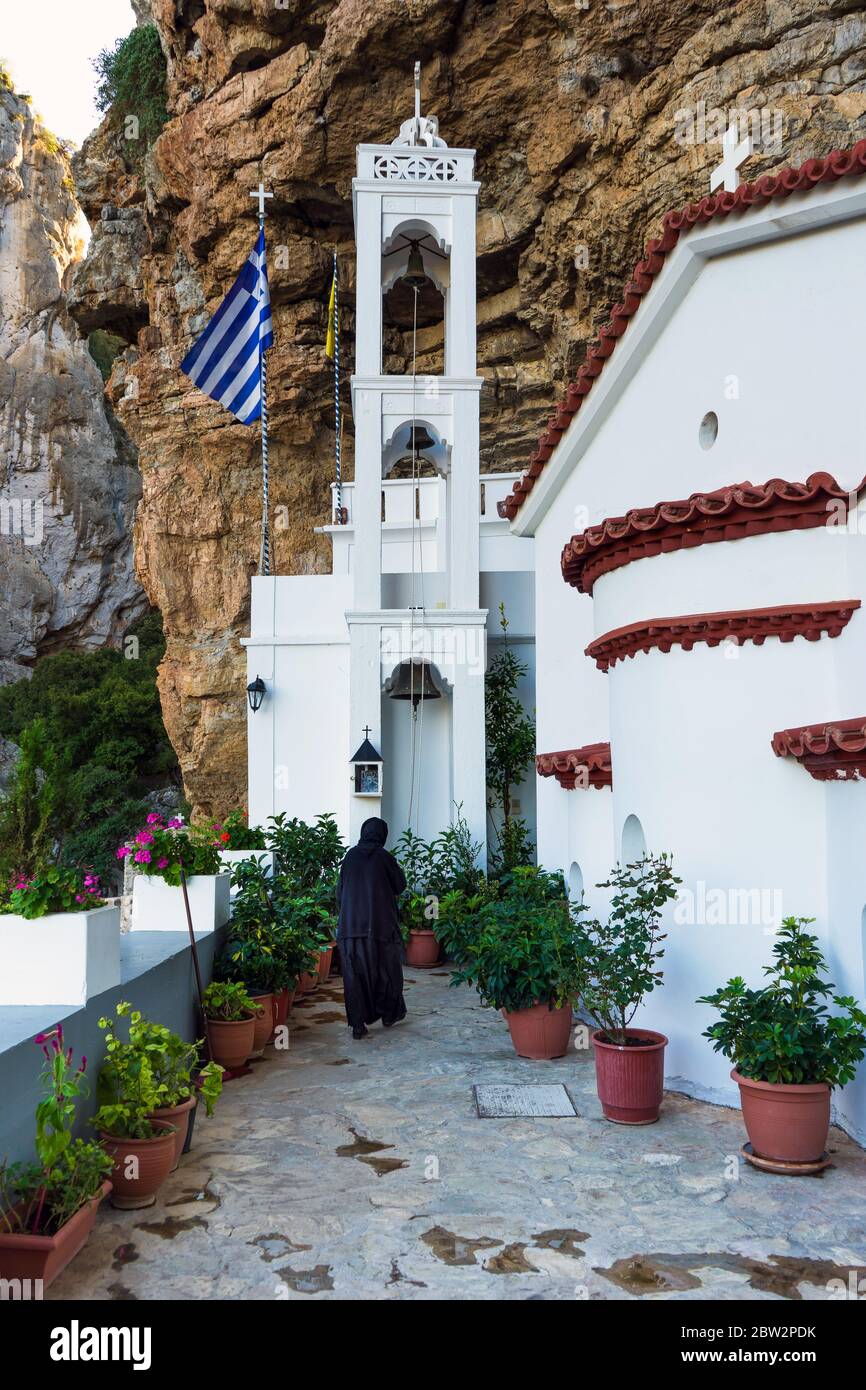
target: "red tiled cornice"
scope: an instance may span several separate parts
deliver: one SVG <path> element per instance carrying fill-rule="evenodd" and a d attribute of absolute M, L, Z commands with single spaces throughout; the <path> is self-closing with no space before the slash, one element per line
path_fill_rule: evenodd
<path fill-rule="evenodd" d="M 650 240 L 624 291 L 622 302 L 612 307 L 610 321 L 591 345 L 573 383 L 568 386 L 566 396 L 556 409 L 531 456 L 526 470 L 509 495 L 498 507 L 500 516 L 513 520 L 565 431 L 578 411 L 639 306 L 683 232 L 698 224 L 740 213 L 786 197 L 795 192 L 807 192 L 821 184 L 866 173 L 866 142 L 865 138 L 846 150 L 834 150 L 826 158 L 810 159 L 797 168 L 785 168 L 777 174 L 762 176 L 753 182 L 741 184 L 736 190 L 706 197 L 681 209 L 669 211 L 663 218 L 661 238 Z"/>
<path fill-rule="evenodd" d="M 860 599 L 835 602 L 707 613 L 646 620 L 613 630 L 595 639 L 585 650 L 585 654 L 595 660 L 599 669 L 606 672 L 617 661 L 656 648 L 668 653 L 675 644 L 688 652 L 698 642 L 714 647 L 727 639 L 736 639 L 738 644 L 748 640 L 760 646 L 770 636 L 787 643 L 801 635 L 813 642 L 824 636 L 837 637 L 860 606 Z"/>
<path fill-rule="evenodd" d="M 835 515 L 831 504 L 842 501 L 846 504 L 866 486 L 866 478 L 849 494 L 829 473 L 815 472 L 803 484 L 775 478 L 760 486 L 747 482 L 709 492 L 693 493 L 689 498 L 631 510 L 623 516 L 609 518 L 572 537 L 563 550 L 561 564 L 564 580 L 581 592 L 591 594 L 595 580 L 603 574 L 639 559 L 714 542 L 727 541 L 768 533 L 811 528 L 826 525 Z"/>
<path fill-rule="evenodd" d="M 610 743 L 595 743 L 575 749 L 538 754 L 536 758 L 537 774 L 543 777 L 555 776 L 560 786 L 566 789 L 593 787 L 597 788 L 613 786 Z"/>
<path fill-rule="evenodd" d="M 796 758 L 816 780 L 855 780 L 866 776 L 866 716 L 856 718 L 783 730 L 773 734 L 772 747 L 777 756 Z"/>

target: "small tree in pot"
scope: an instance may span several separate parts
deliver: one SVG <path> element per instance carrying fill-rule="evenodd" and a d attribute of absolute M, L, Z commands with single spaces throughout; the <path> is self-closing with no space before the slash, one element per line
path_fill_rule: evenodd
<path fill-rule="evenodd" d="M 581 979 L 577 918 L 586 908 L 569 903 L 561 875 L 530 867 L 514 869 L 501 896 L 480 906 L 474 932 L 461 934 L 461 962 L 453 977 L 452 984 L 469 983 L 476 987 L 484 1005 L 502 1010 L 518 1055 L 540 1060 L 565 1055 L 570 1037 L 573 999 Z"/>
<path fill-rule="evenodd" d="M 643 998 L 661 984 L 663 972 L 656 967 L 663 953 L 662 913 L 666 904 L 676 896 L 676 886 L 682 881 L 674 875 L 670 857 L 663 855 L 645 855 L 639 861 L 625 866 L 616 865 L 609 880 L 597 886 L 612 889 L 611 909 L 606 923 L 590 920 L 581 923 L 582 1003 L 598 1028 L 593 1035 L 598 1093 L 606 1119 L 625 1124 L 647 1124 L 657 1121 L 662 1098 L 666 1038 L 662 1034 L 629 1026 Z"/>
<path fill-rule="evenodd" d="M 857 1064 L 866 1054 L 866 1015 L 851 996 L 832 996 L 833 985 L 825 979 L 826 965 L 817 938 L 804 930 L 814 918 L 785 918 L 772 951 L 776 962 L 763 968 L 771 983 L 760 989 L 749 989 L 741 977 L 733 977 L 723 988 L 698 1000 L 719 1010 L 721 1018 L 703 1033 L 735 1065 L 730 1075 L 739 1085 L 744 1120 L 754 1156 L 782 1165 L 813 1164 L 822 1160 L 829 1127 L 831 1090 L 854 1079 Z M 840 1012 L 832 1015 L 824 1001 L 829 999 Z"/>

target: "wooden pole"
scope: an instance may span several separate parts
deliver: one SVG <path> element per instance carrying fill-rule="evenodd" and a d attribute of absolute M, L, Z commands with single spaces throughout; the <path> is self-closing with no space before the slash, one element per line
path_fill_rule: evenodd
<path fill-rule="evenodd" d="M 200 1009 L 203 1021 L 203 1028 L 207 1052 L 209 1061 L 213 1059 L 211 1047 L 208 1023 L 204 1008 L 203 997 L 204 992 L 190 905 L 185 872 L 181 866 L 181 881 L 189 934 Z"/>

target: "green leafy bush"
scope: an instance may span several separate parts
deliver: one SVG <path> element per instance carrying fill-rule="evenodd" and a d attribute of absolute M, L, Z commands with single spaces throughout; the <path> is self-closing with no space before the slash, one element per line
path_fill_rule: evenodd
<path fill-rule="evenodd" d="M 719 1010 L 721 1018 L 703 1033 L 735 1066 L 744 1077 L 773 1084 L 827 1084 L 832 1087 L 843 1086 L 854 1078 L 857 1063 L 866 1055 L 866 1016 L 853 997 L 832 995 L 833 985 L 825 979 L 826 965 L 817 938 L 804 930 L 815 919 L 790 917 L 783 920 L 773 952 L 776 962 L 763 968 L 771 983 L 760 989 L 749 989 L 741 977 L 734 977 L 722 988 L 698 1000 Z M 824 1001 L 828 998 L 840 1012 L 832 1015 Z"/>
<path fill-rule="evenodd" d="M 323 883 L 331 890 L 335 888 L 337 872 L 346 851 L 334 815 L 328 813 L 320 815 L 312 824 L 297 818 L 290 819 L 281 814 L 269 820 L 266 833 L 267 848 L 275 853 L 276 876 L 286 881 L 296 893 L 321 890 Z"/>
<path fill-rule="evenodd" d="M 0 688 L 0 735 L 21 746 L 11 793 L 0 806 L 0 880 L 7 882 L 12 874 L 29 875 L 54 860 L 70 866 L 89 866 L 105 882 L 120 883 L 113 847 L 140 824 L 148 810 L 144 799 L 150 789 L 181 781 L 177 759 L 165 733 L 156 682 L 157 668 L 165 649 L 160 616 L 154 613 L 142 620 L 127 636 L 123 652 L 107 649 L 90 652 L 63 652 L 41 659 L 30 678 Z"/>
<path fill-rule="evenodd" d="M 556 1008 L 570 1003 L 583 980 L 579 956 L 579 914 L 587 909 L 569 902 L 561 875 L 532 867 L 515 868 L 501 896 L 482 905 L 474 921 L 474 930 L 461 935 L 461 959 L 451 984 L 474 984 L 484 1005 L 516 1012 L 542 1002 Z"/>
<path fill-rule="evenodd" d="M 504 645 L 491 661 L 485 676 L 486 779 L 489 794 L 488 807 L 491 813 L 497 811 L 502 817 L 498 827 L 499 845 L 491 856 L 491 868 L 506 870 L 532 861 L 533 849 L 525 823 L 512 824 L 511 804 L 513 787 L 521 782 L 535 755 L 535 722 L 524 710 L 518 691 L 520 682 L 527 674 L 528 668 L 508 646 L 508 624 L 503 603 L 499 608 Z"/>
<path fill-rule="evenodd" d="M 29 879 L 50 860 L 63 823 L 62 788 L 57 756 L 44 719 L 37 718 L 20 733 L 20 755 L 16 764 L 9 793 L 0 806 L 0 882 L 7 886 L 13 878 L 17 881 Z"/>
<path fill-rule="evenodd" d="M 135 1092 L 139 1076 L 147 1076 L 146 1086 L 156 1099 L 154 1109 L 175 1107 L 190 1099 L 195 1092 L 200 1093 L 209 1116 L 221 1092 L 223 1069 L 213 1062 L 200 1068 L 202 1041 L 188 1043 L 163 1025 L 149 1020 L 124 1000 L 116 1006 L 117 1019 L 128 1019 L 126 1039 L 119 1037 L 117 1021 L 105 1018 L 98 1024 L 106 1032 L 106 1057 L 99 1076 L 99 1098 L 105 1104 L 114 1105 L 128 1102 Z"/>
<path fill-rule="evenodd" d="M 615 867 L 609 880 L 597 886 L 612 889 L 610 913 L 605 924 L 591 918 L 582 922 L 579 937 L 582 979 L 580 992 L 583 1004 L 608 1042 L 625 1046 L 627 1038 L 626 1030 L 644 997 L 661 985 L 663 972 L 655 968 L 663 952 L 664 935 L 661 931 L 661 916 L 664 906 L 676 896 L 676 886 L 682 881 L 674 875 L 670 857 L 663 854 L 644 856 L 633 864 Z"/>
<path fill-rule="evenodd" d="M 96 106 L 100 112 L 111 113 L 118 125 L 124 127 L 126 153 L 133 163 L 140 164 L 147 148 L 156 140 L 168 119 L 166 100 L 166 63 L 156 26 L 151 24 L 137 27 L 126 37 L 117 41 L 113 48 L 102 50 L 93 63 L 98 79 Z M 126 133 L 130 116 L 137 121 L 137 138 L 130 138 Z"/>
<path fill-rule="evenodd" d="M 89 334 L 87 341 L 90 354 L 99 369 L 104 381 L 108 381 L 116 358 L 127 348 L 128 342 L 123 338 L 104 329 L 96 329 Z"/>

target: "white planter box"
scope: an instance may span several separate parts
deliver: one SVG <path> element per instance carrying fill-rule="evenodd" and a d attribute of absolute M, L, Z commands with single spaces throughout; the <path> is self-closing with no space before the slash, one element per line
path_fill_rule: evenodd
<path fill-rule="evenodd" d="M 182 888 L 169 885 L 161 877 L 138 874 L 133 879 L 133 891 L 131 931 L 158 931 L 189 932 Z M 210 932 L 227 923 L 230 915 L 230 880 L 228 872 L 215 875 L 195 875 L 186 880 L 194 931 L 199 932 Z"/>
<path fill-rule="evenodd" d="M 230 870 L 238 863 L 250 859 L 262 862 L 266 873 L 270 877 L 274 875 L 275 861 L 275 855 L 274 851 L 258 850 L 223 850 L 220 855 L 223 865 Z M 235 897 L 237 889 L 231 888 L 231 898 Z"/>
<path fill-rule="evenodd" d="M 120 909 L 114 905 L 87 911 L 51 914 L 31 921 L 17 915 L 0 915 L 0 1005 L 84 1005 L 87 999 L 120 985 Z"/>

